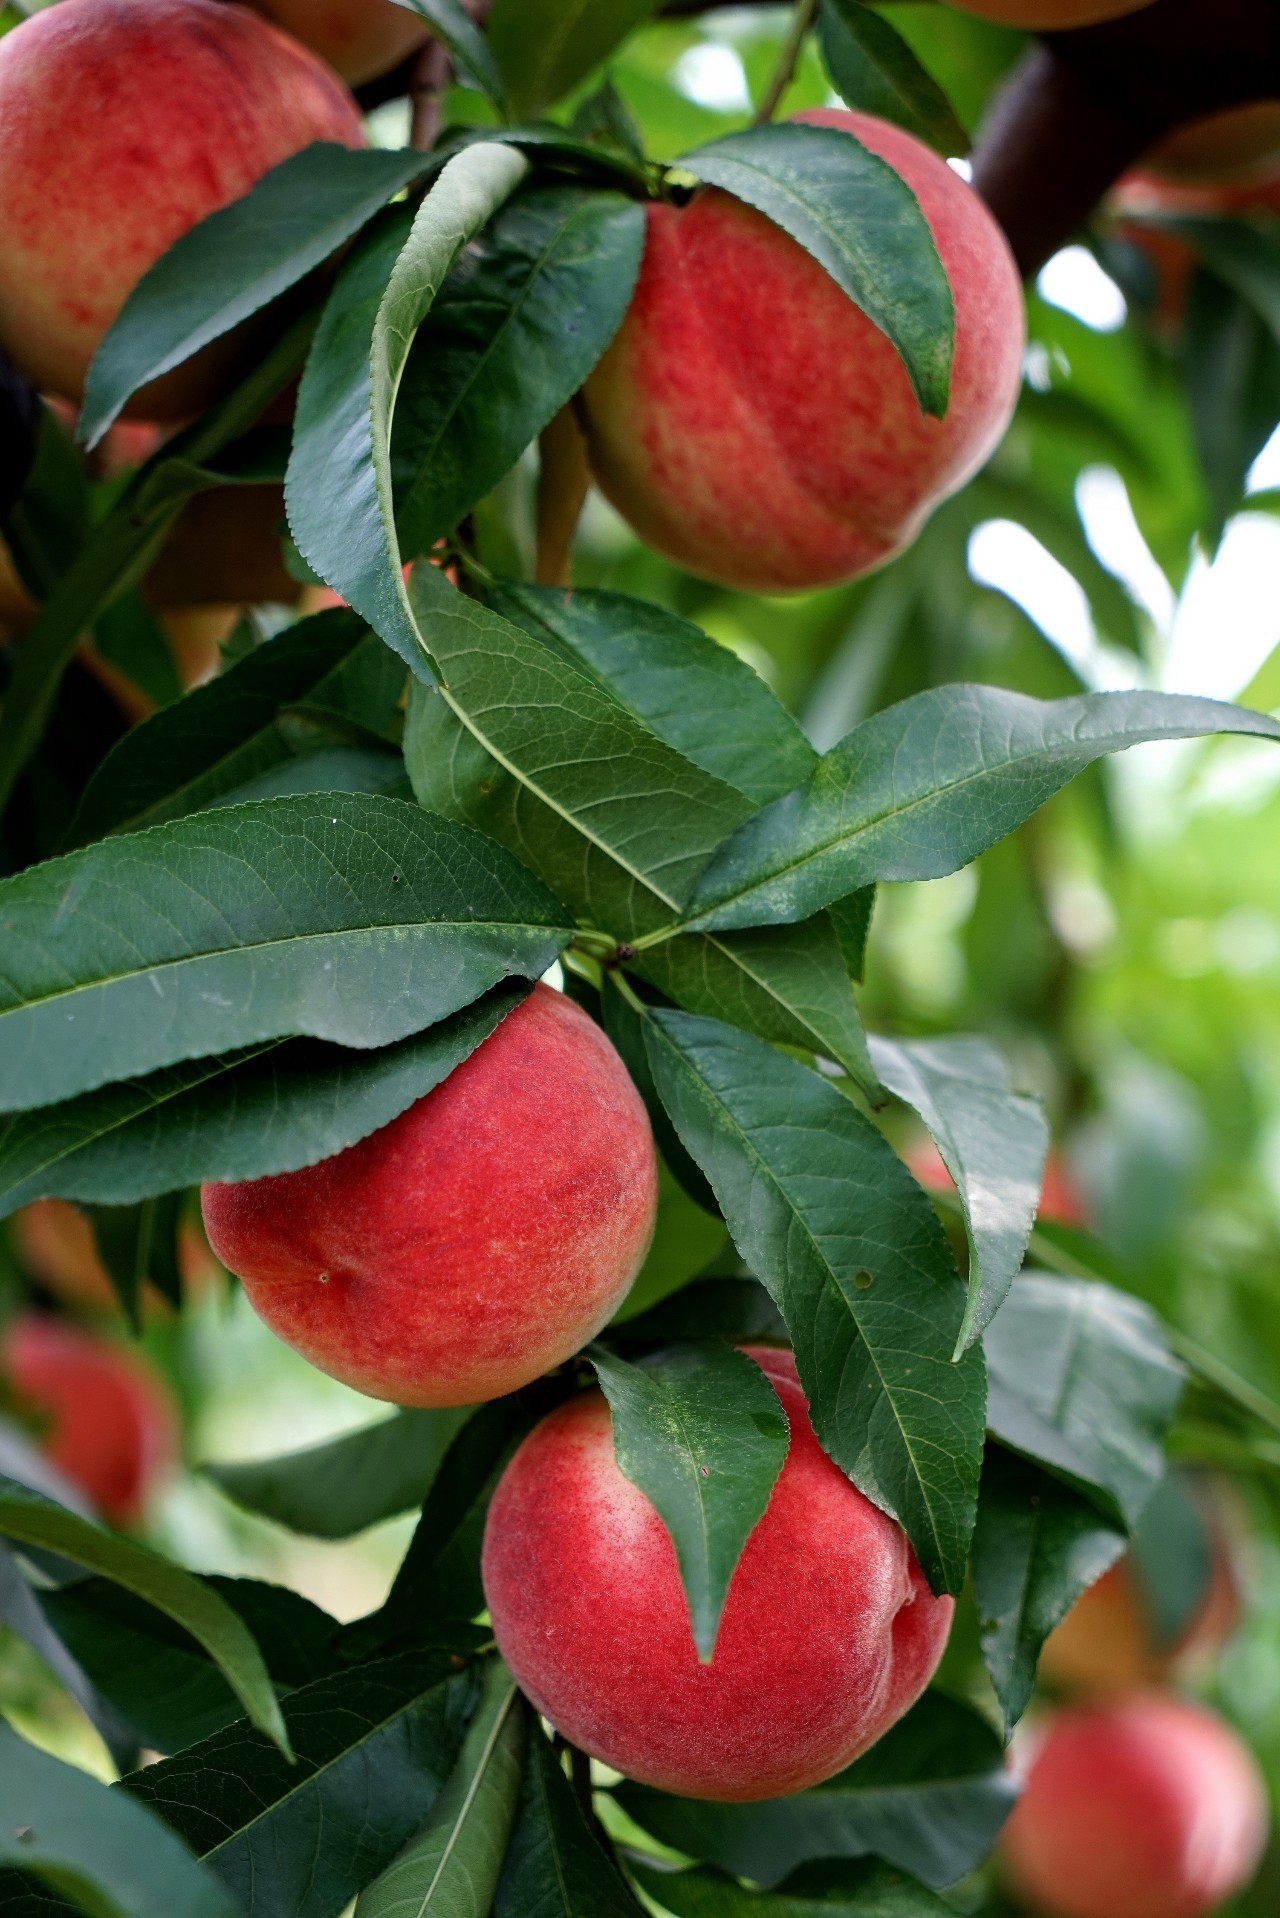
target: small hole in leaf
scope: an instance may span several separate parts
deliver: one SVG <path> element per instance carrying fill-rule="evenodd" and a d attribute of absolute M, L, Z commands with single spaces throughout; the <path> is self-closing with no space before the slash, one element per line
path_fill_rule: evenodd
<path fill-rule="evenodd" d="M 873 1275 L 866 1268 L 854 1273 L 853 1282 L 856 1288 L 866 1290 L 873 1284 Z"/>

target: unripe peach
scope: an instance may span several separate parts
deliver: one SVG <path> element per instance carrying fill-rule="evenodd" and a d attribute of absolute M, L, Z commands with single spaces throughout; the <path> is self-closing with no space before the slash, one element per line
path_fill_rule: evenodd
<path fill-rule="evenodd" d="M 422 18 L 391 0 L 249 0 L 253 8 L 327 60 L 348 81 L 357 86 L 394 68 L 425 42 L 429 32 Z"/>
<path fill-rule="evenodd" d="M 595 1023 L 567 997 L 539 985 L 445 1081 L 386 1127 L 313 1168 L 248 1182 L 203 1187 L 204 1220 L 213 1251 L 242 1281 L 250 1302 L 273 1329 L 319 1368 L 374 1397 L 417 1406 L 464 1404 L 512 1392 L 578 1351 L 612 1315 L 646 1256 L 656 1218 L 656 1158 L 646 1111 L 617 1053 Z"/>
<path fill-rule="evenodd" d="M 972 15 L 1010 27 L 1043 32 L 1063 31 L 1090 25 L 1136 11 L 1150 4 L 1150 0 L 948 0 L 949 4 Z"/>
<path fill-rule="evenodd" d="M 949 1630 L 954 1601 L 931 1595 L 903 1531 L 854 1487 L 817 1444 L 791 1353 L 753 1346 L 748 1352 L 772 1380 L 789 1421 L 790 1443 L 786 1463 L 732 1578 L 711 1663 L 699 1663 L 673 1543 L 655 1508 L 615 1464 L 609 1408 L 598 1392 L 576 1398 L 543 1420 L 515 1454 L 492 1497 L 483 1550 L 484 1588 L 500 1650 L 528 1697 L 568 1740 L 634 1779 L 674 1792 L 734 1802 L 800 1791 L 838 1772 L 881 1736 L 917 1700 L 939 1662 Z"/>
<path fill-rule="evenodd" d="M 739 589 L 781 593 L 837 583 L 881 565 L 910 543 L 934 507 L 972 475 L 998 444 L 1017 400 L 1024 334 L 1018 275 L 1002 232 L 977 195 L 935 152 L 903 130 L 865 114 L 823 109 L 798 116 L 804 121 L 849 132 L 886 160 L 917 194 L 951 284 L 957 317 L 950 403 L 944 420 L 923 416 L 896 350 L 809 253 L 763 214 L 720 190 L 703 188 L 684 206 L 650 204 L 644 259 L 632 304 L 617 337 L 583 390 L 582 415 L 594 475 L 607 497 L 648 543 L 690 570 Z"/>
<path fill-rule="evenodd" d="M 356 147 L 365 143 L 359 109 L 337 76 L 319 58 L 242 7 L 205 0 L 62 0 L 0 38 L 0 342 L 34 383 L 78 401 L 93 354 L 137 280 L 189 227 L 246 192 L 264 172 L 318 139 Z M 133 397 L 129 410 L 140 418 L 179 419 L 209 403 L 228 382 L 244 348 L 234 334 Z"/>
<path fill-rule="evenodd" d="M 179 1454 L 178 1426 L 171 1399 L 159 1380 L 139 1358 L 76 1326 L 31 1313 L 11 1323 L 0 1346 L 0 1372 L 20 1405 L 49 1421 L 38 1441 L 40 1448 L 65 1477 L 81 1488 L 104 1516 L 119 1524 L 133 1525 L 142 1517 L 151 1498 L 176 1465 Z"/>
<path fill-rule="evenodd" d="M 1014 1888 L 1032 1909 L 1056 1918 L 1200 1918 L 1250 1881 L 1261 1857 L 1269 1824 L 1265 1790 L 1255 1760 L 1233 1731 L 1208 1711 L 1168 1695 L 1151 1693 L 1064 1711 L 1052 1717 L 1033 1746 L 1026 1788 L 1004 1831 L 1001 1851 Z"/>

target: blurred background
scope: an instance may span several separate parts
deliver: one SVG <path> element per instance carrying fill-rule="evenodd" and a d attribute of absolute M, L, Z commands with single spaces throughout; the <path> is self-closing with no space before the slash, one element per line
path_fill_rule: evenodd
<path fill-rule="evenodd" d="M 1138 750 L 1094 768 L 969 870 L 932 884 L 880 889 L 861 1004 L 871 1028 L 905 1034 L 981 1030 L 1004 1047 L 1020 1085 L 1043 1096 L 1054 1128 L 1059 1216 L 1095 1230 L 1127 1287 L 1280 1406 L 1280 755 L 1263 742 L 1224 740 Z M 1280 345 L 1225 285 L 1214 296 L 1254 355 L 1250 377 L 1232 386 L 1198 317 L 1209 269 L 1187 256 L 1180 292 L 1138 218 L 1117 201 L 1084 241 L 1054 256 L 1029 292 L 1024 394 L 1012 431 L 985 473 L 937 514 L 911 550 L 880 574 L 845 588 L 780 601 L 736 595 L 682 574 L 644 549 L 594 493 L 579 528 L 575 581 L 635 593 L 678 609 L 752 664 L 825 748 L 871 711 L 929 685 L 969 677 L 1045 697 L 1132 686 L 1206 694 L 1269 710 L 1280 705 L 1280 385 L 1269 374 Z M 183 1225 L 182 1311 L 149 1292 L 142 1346 L 182 1412 L 182 1459 L 141 1521 L 143 1534 L 194 1567 L 282 1580 L 345 1619 L 380 1602 L 412 1525 L 400 1519 L 342 1544 L 303 1539 L 239 1511 L 199 1470 L 204 1463 L 271 1457 L 366 1423 L 386 1412 L 310 1369 L 260 1325 L 203 1245 L 194 1203 Z M 612 81 L 655 156 L 667 158 L 744 121 L 776 63 L 788 10 L 754 6 L 643 27 L 611 62 Z M 1224 1458 L 1236 1473 L 1229 1520 L 1243 1601 L 1235 1634 L 1183 1679 L 1239 1725 L 1280 1788 L 1280 1431 L 1274 1451 Z M 82 1219 L 47 1205 L 10 1222 L 1 1272 L 9 1303 L 53 1298 L 113 1339 L 128 1336 Z M 941 6 L 903 3 L 887 9 L 971 130 L 1026 38 Z M 0 1632 L 0 1706 L 29 1738 L 111 1777 L 110 1759 L 86 1721 L 25 1645 Z M 532 452 L 476 515 L 482 556 L 510 572 L 530 569 L 537 458 Z M 962 1616 L 944 1680 L 983 1703 L 975 1630 Z M 808 51 L 782 111 L 834 101 L 815 49 Z M 667 1223 L 696 1269 L 717 1245 L 685 1201 Z M 1256 1888 L 1230 1910 L 1259 1918 L 1278 1909 L 1280 1857 L 1271 1857 Z M 213 671 L 245 608 L 235 602 L 185 676 Z M 372 115 L 381 144 L 405 141 L 408 107 L 391 101 Z M 480 96 L 455 88 L 445 123 L 485 119 Z M 956 1893 L 960 1910 L 1006 1910 L 984 1883 Z M 1209 1464 L 1188 1414 L 1175 1437 L 1197 1471 Z M 273 602 L 254 609 L 263 633 L 298 611 Z M 916 1142 L 889 1117 L 895 1142 L 909 1154 Z M 104 498 L 118 479 L 102 471 L 90 482 Z"/>

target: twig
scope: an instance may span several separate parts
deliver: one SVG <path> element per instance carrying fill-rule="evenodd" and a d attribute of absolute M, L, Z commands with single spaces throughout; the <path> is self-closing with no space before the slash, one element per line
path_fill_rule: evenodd
<path fill-rule="evenodd" d="M 804 41 L 813 24 L 817 12 L 818 0 L 795 0 L 791 25 L 776 68 L 763 97 L 756 115 L 756 124 L 766 124 L 771 120 L 782 98 L 793 79 Z"/>

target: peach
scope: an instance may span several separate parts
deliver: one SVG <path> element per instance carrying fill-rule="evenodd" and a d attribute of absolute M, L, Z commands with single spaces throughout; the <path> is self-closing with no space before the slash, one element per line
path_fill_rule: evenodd
<path fill-rule="evenodd" d="M 249 0 L 254 9 L 320 55 L 350 83 L 361 84 L 395 68 L 426 41 L 429 32 L 422 18 L 391 0 Z"/>
<path fill-rule="evenodd" d="M 39 1439 L 40 1449 L 69 1480 L 80 1488 L 104 1516 L 121 1525 L 137 1524 L 154 1495 L 176 1466 L 180 1448 L 177 1420 L 171 1399 L 161 1382 L 139 1358 L 82 1329 L 41 1315 L 27 1314 L 11 1322 L 0 1345 L 0 1370 L 20 1405 L 48 1421 Z"/>
<path fill-rule="evenodd" d="M 1153 173 L 1168 180 L 1195 185 L 1248 184 L 1274 174 L 1280 158 L 1280 99 L 1256 101 L 1210 114 L 1181 126 L 1162 140 L 1145 156 L 1144 165 Z"/>
<path fill-rule="evenodd" d="M 1045 32 L 1062 31 L 1087 26 L 1137 11 L 1150 4 L 1150 0 L 947 0 L 949 4 L 972 15 L 1010 27 Z"/>
<path fill-rule="evenodd" d="M 247 192 L 264 172 L 318 139 L 363 146 L 360 110 L 338 77 L 316 56 L 244 8 L 211 0 L 62 0 L 0 38 L 0 343 L 35 384 L 78 401 L 93 354 L 137 280 L 189 227 Z M 233 334 L 134 396 L 129 411 L 144 419 L 179 419 L 210 403 L 233 376 L 245 343 Z"/>
<path fill-rule="evenodd" d="M 580 1748 L 641 1782 L 683 1794 L 740 1802 L 802 1790 L 834 1775 L 877 1740 L 918 1698 L 941 1659 L 954 1601 L 930 1594 L 904 1533 L 842 1474 L 818 1445 L 790 1352 L 749 1347 L 779 1393 L 791 1429 L 787 1461 L 731 1581 L 712 1661 L 699 1663 L 672 1540 L 652 1504 L 617 1468 L 608 1405 L 598 1392 L 571 1400 L 542 1421 L 515 1454 L 492 1497 L 483 1547 L 483 1585 L 501 1652 L 537 1710 Z"/>
<path fill-rule="evenodd" d="M 903 130 L 864 114 L 826 108 L 797 116 L 803 121 L 850 132 L 889 163 L 916 192 L 952 286 L 957 318 L 950 404 L 943 420 L 923 416 L 895 348 L 807 251 L 759 211 L 717 189 L 702 188 L 686 206 L 649 205 L 646 248 L 632 304 L 615 341 L 583 389 L 582 420 L 595 479 L 609 500 L 648 544 L 689 570 L 738 589 L 781 593 L 837 583 L 880 566 L 910 543 L 934 507 L 979 469 L 1004 432 L 1017 398 L 1024 334 L 1019 278 L 1004 236 L 979 198 L 937 154 Z"/>
<path fill-rule="evenodd" d="M 1086 1692 L 1114 1692 L 1164 1680 L 1179 1666 L 1218 1650 L 1232 1634 L 1240 1616 L 1240 1591 L 1229 1551 L 1220 1531 L 1215 1537 L 1212 1573 L 1201 1601 L 1177 1642 L 1164 1648 L 1156 1645 L 1141 1591 L 1129 1561 L 1123 1558 L 1086 1591 L 1046 1641 L 1041 1656 L 1041 1672 L 1059 1686 Z"/>
<path fill-rule="evenodd" d="M 387 1126 L 326 1161 L 299 1172 L 203 1188 L 204 1221 L 213 1252 L 242 1280 L 247 1296 L 268 1325 L 320 1369 L 375 1397 L 413 1406 L 460 1405 L 512 1392 L 571 1356 L 609 1319 L 645 1259 L 656 1217 L 657 1160 L 646 1111 L 615 1049 L 586 1013 L 563 995 L 539 985 L 446 1080 Z"/>
<path fill-rule="evenodd" d="M 142 584 L 143 597 L 156 609 L 168 609 L 272 601 L 290 604 L 298 599 L 301 589 L 285 568 L 280 535 L 286 517 L 283 487 L 266 484 L 215 488 L 193 495 L 181 510 L 165 544 Z"/>
<path fill-rule="evenodd" d="M 1265 1790 L 1256 1762 L 1234 1732 L 1209 1712 L 1172 1696 L 1141 1692 L 1113 1702 L 1074 1708 L 1055 1714 L 1033 1745 L 1025 1790 L 1004 1830 L 1002 1852 L 1009 1880 L 1033 1910 L 1058 1918 L 1200 1918 L 1249 1882 L 1259 1862 L 1269 1826 Z"/>
<path fill-rule="evenodd" d="M 101 1312 L 119 1312 L 118 1296 L 101 1258 L 91 1221 L 78 1207 L 64 1200 L 50 1198 L 33 1202 L 15 1213 L 12 1224 L 13 1243 L 21 1263 L 50 1293 L 64 1303 Z"/>

